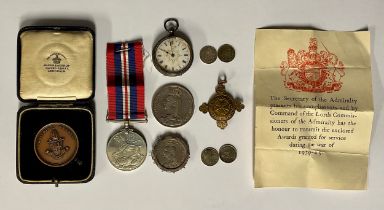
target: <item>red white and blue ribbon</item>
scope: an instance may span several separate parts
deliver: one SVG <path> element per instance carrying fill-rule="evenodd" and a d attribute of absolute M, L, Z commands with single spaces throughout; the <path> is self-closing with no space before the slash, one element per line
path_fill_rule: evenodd
<path fill-rule="evenodd" d="M 129 42 L 107 43 L 107 76 L 108 98 L 108 111 L 107 120 L 125 121 L 136 120 L 146 120 L 145 110 L 144 95 L 145 90 L 144 87 L 143 59 L 143 46 L 142 41 L 137 41 L 133 42 Z"/>

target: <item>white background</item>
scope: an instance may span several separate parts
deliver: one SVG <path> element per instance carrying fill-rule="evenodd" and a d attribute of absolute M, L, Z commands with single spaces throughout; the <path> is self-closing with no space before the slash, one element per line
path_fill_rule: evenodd
<path fill-rule="evenodd" d="M 1 70 L 0 83 L 1 111 L 0 130 L 0 209 L 163 209 L 218 209 L 222 210 L 245 209 L 384 209 L 384 163 L 383 120 L 383 77 L 382 68 L 384 64 L 384 1 L 346 1 L 326 0 L 318 1 L 296 0 L 283 1 L 261 0 L 237 1 L 233 0 L 171 1 L 116 1 L 106 0 L 98 1 L 70 0 L 58 1 L 0 1 L 0 52 Z M 373 89 L 375 110 L 369 167 L 368 191 L 347 191 L 286 188 L 260 189 L 253 188 L 252 162 L 253 153 L 253 54 L 255 29 L 267 26 L 314 27 L 326 30 L 352 31 L 367 28 L 371 31 Z M 60 185 L 59 189 L 51 185 L 26 185 L 19 182 L 16 177 L 16 114 L 19 107 L 19 102 L 16 96 L 16 43 L 17 33 L 21 26 L 32 23 L 34 19 L 80 19 L 92 21 L 96 26 L 96 117 L 97 157 L 95 178 L 86 184 Z M 173 78 L 162 76 L 151 64 L 150 60 L 146 61 L 145 77 L 146 83 L 146 103 L 149 119 L 148 124 L 135 126 L 145 134 L 148 145 L 148 157 L 140 168 L 131 172 L 121 172 L 112 167 L 107 160 L 105 149 L 109 135 L 120 126 L 105 121 L 107 106 L 105 67 L 105 43 L 139 38 L 143 38 L 146 50 L 151 51 L 154 41 L 163 30 L 163 20 L 169 17 L 179 18 L 180 27 L 191 39 L 195 53 L 195 60 L 190 70 L 182 76 Z M 170 129 L 162 126 L 153 117 L 150 104 L 152 95 L 157 88 L 168 82 L 178 82 L 189 88 L 195 98 L 195 114 L 189 123 L 177 129 Z M 191 158 L 184 169 L 174 174 L 163 172 L 154 164 L 149 154 L 155 138 L 166 131 L 180 132 L 189 142 L 191 153 Z M 215 88 L 218 74 L 225 71 L 229 82 L 226 87 L 233 95 L 242 97 L 246 108 L 234 116 L 224 131 L 217 128 L 213 120 L 198 111 L 198 106 L 209 99 Z M 200 160 L 200 152 L 207 146 L 219 147 L 225 143 L 231 143 L 238 148 L 238 159 L 232 164 L 219 163 L 213 167 L 206 167 Z M 201 47 L 208 44 L 217 47 L 225 43 L 232 44 L 236 50 L 236 59 L 228 64 L 217 61 L 210 65 L 203 64 L 199 59 L 198 54 Z M 357 85 L 366 81 L 355 81 Z"/>

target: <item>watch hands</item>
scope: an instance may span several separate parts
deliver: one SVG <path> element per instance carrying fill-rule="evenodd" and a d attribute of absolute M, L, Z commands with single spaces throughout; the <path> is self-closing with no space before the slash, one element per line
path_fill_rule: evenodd
<path fill-rule="evenodd" d="M 168 54 L 172 54 L 171 53 L 161 48 L 159 48 L 160 50 Z"/>
<path fill-rule="evenodd" d="M 170 45 L 172 54 L 171 55 L 172 57 L 176 57 L 176 58 L 180 56 L 177 56 L 177 54 L 174 50 L 173 40 L 172 42 L 171 40 Z"/>

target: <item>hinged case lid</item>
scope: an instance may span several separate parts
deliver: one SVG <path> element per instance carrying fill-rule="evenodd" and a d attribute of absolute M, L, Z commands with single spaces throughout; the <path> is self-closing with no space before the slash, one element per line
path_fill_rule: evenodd
<path fill-rule="evenodd" d="M 80 101 L 90 99 L 94 97 L 94 73 L 95 37 L 93 29 L 85 27 L 78 27 L 68 26 L 64 27 L 36 26 L 23 27 L 19 32 L 18 37 L 18 97 L 22 102 L 41 101 L 51 102 L 54 101 Z"/>

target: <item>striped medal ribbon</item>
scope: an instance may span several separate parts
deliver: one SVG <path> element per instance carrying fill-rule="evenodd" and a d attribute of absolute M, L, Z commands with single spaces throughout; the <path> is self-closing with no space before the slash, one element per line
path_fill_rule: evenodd
<path fill-rule="evenodd" d="M 145 97 L 143 65 L 143 45 L 141 39 L 140 41 L 130 42 L 107 43 L 107 78 L 108 100 L 108 109 L 107 120 L 116 121 L 146 121 L 144 97 Z"/>

